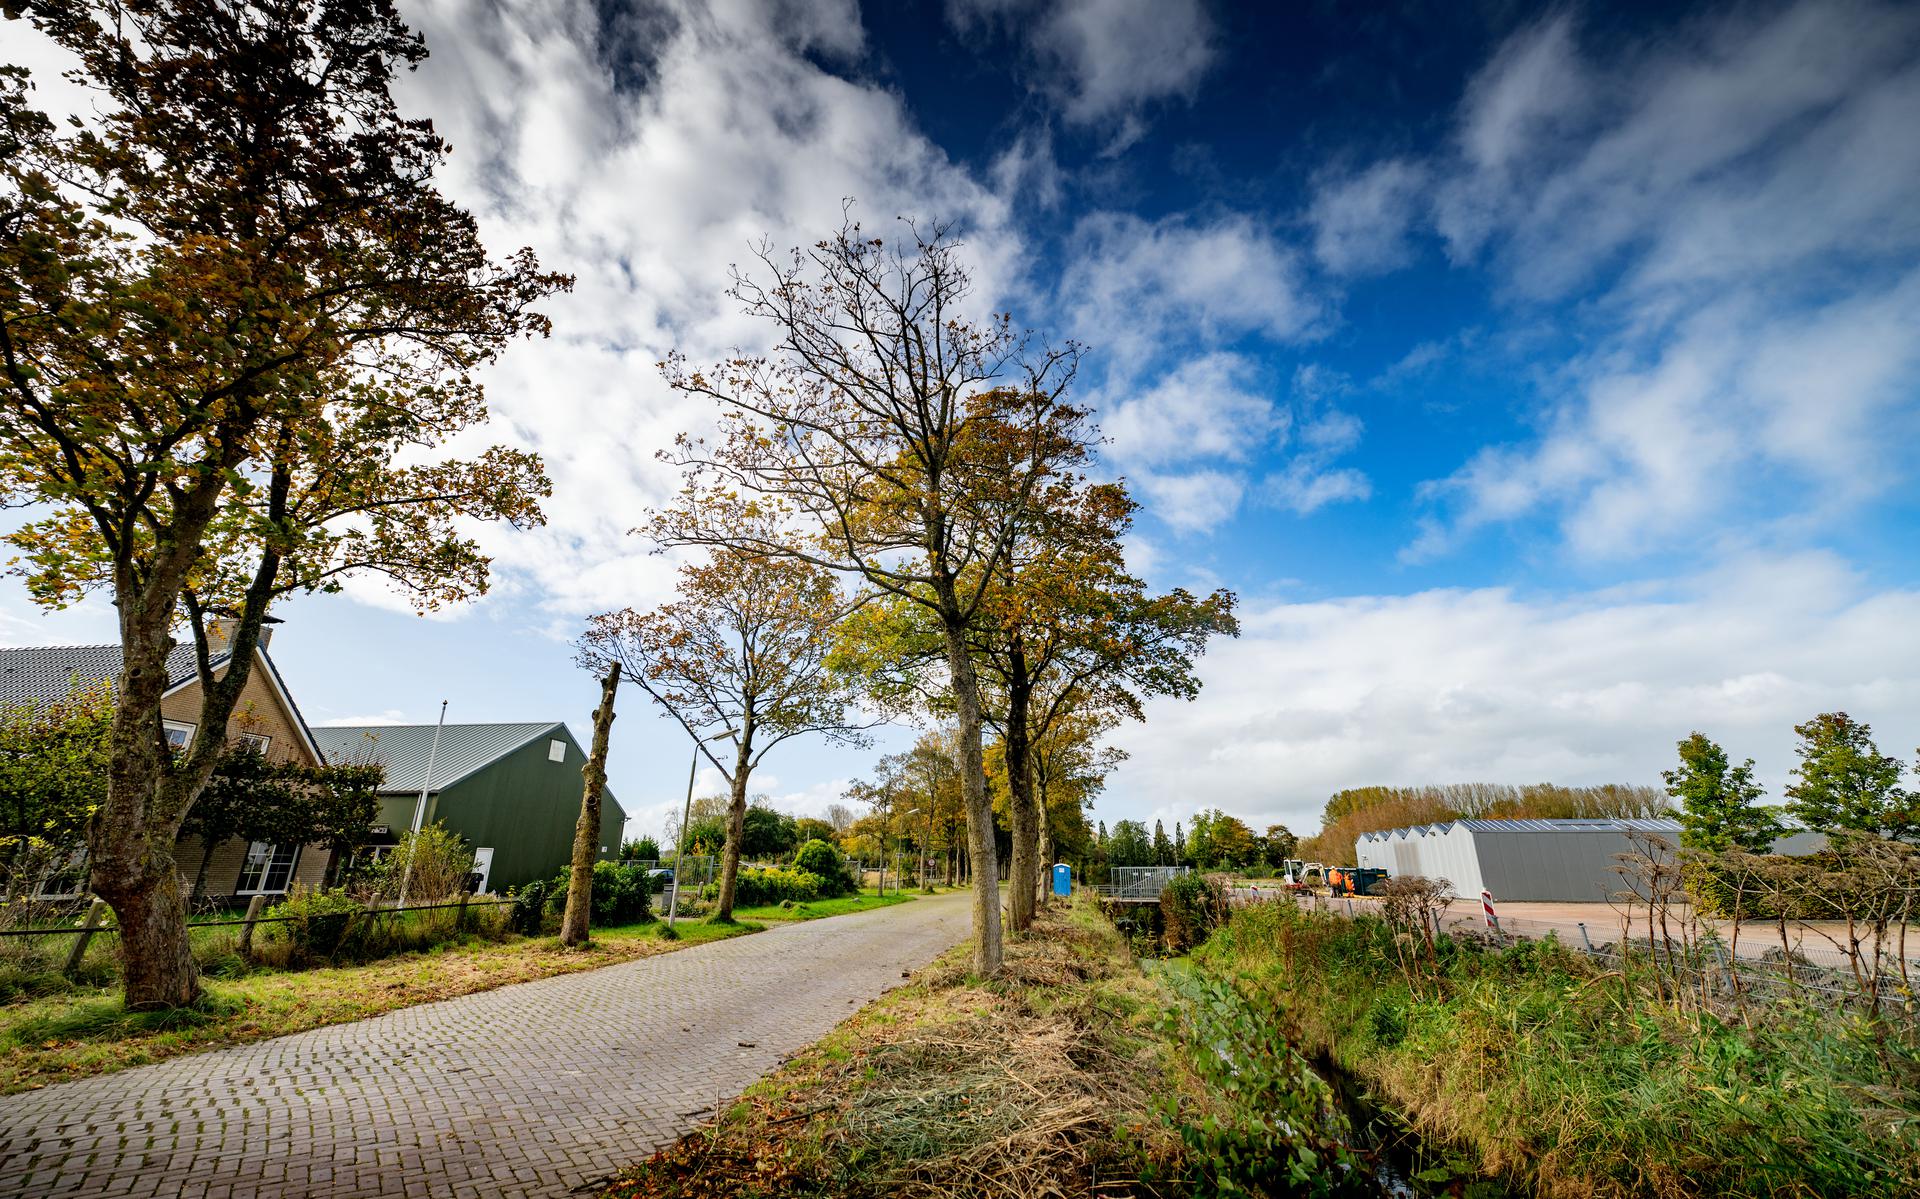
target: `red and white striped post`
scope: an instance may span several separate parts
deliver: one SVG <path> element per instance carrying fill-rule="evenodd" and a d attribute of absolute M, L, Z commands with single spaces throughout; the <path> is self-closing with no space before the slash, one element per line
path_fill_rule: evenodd
<path fill-rule="evenodd" d="M 1490 890 L 1484 889 L 1480 892 L 1485 922 L 1488 927 L 1496 932 L 1500 932 L 1500 927 L 1492 896 Z"/>

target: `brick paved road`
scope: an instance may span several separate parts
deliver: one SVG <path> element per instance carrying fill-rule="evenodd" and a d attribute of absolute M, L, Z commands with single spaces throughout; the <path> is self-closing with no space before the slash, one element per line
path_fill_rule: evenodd
<path fill-rule="evenodd" d="M 256 1196 L 560 1196 L 649 1154 L 872 998 L 967 935 L 970 910 L 965 892 L 863 913 L 794 925 L 579 974 L 526 983 L 246 1046 L 200 1054 L 0 1099 L 0 1196 L 183 1196 L 234 1199 Z"/>

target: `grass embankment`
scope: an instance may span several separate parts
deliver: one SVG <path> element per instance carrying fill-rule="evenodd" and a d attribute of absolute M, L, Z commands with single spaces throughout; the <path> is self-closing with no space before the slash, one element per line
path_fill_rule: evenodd
<path fill-rule="evenodd" d="M 1435 961 L 1405 973 L 1397 963 L 1418 950 L 1375 918 L 1348 920 L 1274 904 L 1243 909 L 1191 957 L 1197 972 L 1231 982 L 1254 1011 L 1270 1012 L 1303 1051 L 1328 1054 L 1428 1136 L 1459 1146 L 1484 1166 L 1540 1194 L 1578 1196 L 1820 1196 L 1920 1194 L 1920 1057 L 1911 1027 L 1782 1003 L 1717 1014 L 1661 1002 L 1629 975 L 1607 971 L 1548 940 L 1495 951 L 1441 941 Z"/>
<path fill-rule="evenodd" d="M 906 893 L 890 893 L 884 896 L 862 895 L 817 900 L 785 906 L 776 904 L 734 908 L 734 917 L 738 920 L 761 922 L 789 922 L 843 915 L 908 902 L 916 896 Z"/>
<path fill-rule="evenodd" d="M 211 1048 L 254 1041 L 378 1015 L 396 1009 L 560 974 L 594 969 L 695 944 L 760 931 L 759 924 L 714 925 L 701 921 L 679 921 L 677 941 L 663 939 L 664 921 L 595 930 L 588 948 L 563 949 L 557 937 L 490 939 L 471 937 L 361 965 L 289 971 L 262 970 L 237 977 L 205 979 L 207 996 L 197 1008 L 157 1013 L 129 1013 L 121 1004 L 115 987 L 95 987 L 0 1005 L 0 1095 L 117 1070 Z"/>
<path fill-rule="evenodd" d="M 1183 1152 L 1178 1137 L 1160 1121 L 1154 1101 L 1180 1086 L 1176 1057 L 1160 1028 L 1165 993 L 1133 963 L 1124 941 L 1091 905 L 1045 912 L 1029 935 L 1009 941 L 1003 974 L 988 981 L 968 975 L 968 949 L 956 949 L 865 1009 L 747 1092 L 716 1120 L 636 1167 L 604 1193 L 612 1199 L 737 1196 L 1132 1195 L 1143 1172 L 1167 1174 Z"/>

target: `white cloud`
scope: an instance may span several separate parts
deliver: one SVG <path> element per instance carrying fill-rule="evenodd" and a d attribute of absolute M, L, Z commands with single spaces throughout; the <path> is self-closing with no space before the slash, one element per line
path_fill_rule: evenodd
<path fill-rule="evenodd" d="M 1422 192 L 1427 182 L 1427 170 L 1420 164 L 1401 159 L 1386 159 L 1354 174 L 1330 175 L 1318 181 L 1307 216 L 1314 229 L 1314 254 L 1326 269 L 1340 275 L 1368 275 L 1406 266 L 1413 253 L 1407 236 L 1422 212 Z"/>
<path fill-rule="evenodd" d="M 1152 102 L 1191 98 L 1216 56 L 1216 31 L 1200 0 L 948 0 L 948 18 L 965 35 L 1000 25 L 1024 41 L 1033 60 L 1027 72 L 1035 90 L 1053 97 L 1066 121 L 1085 126 L 1118 127 L 1119 133 L 1109 149 L 1124 148 L 1144 131 L 1143 113 Z"/>
<path fill-rule="evenodd" d="M 1443 551 L 1472 530 L 1548 507 L 1557 512 L 1566 540 L 1578 553 L 1596 557 L 1624 557 L 1697 536 L 1727 518 L 1821 518 L 1840 513 L 1905 476 L 1907 448 L 1920 432 L 1920 346 L 1910 334 L 1920 321 L 1920 271 L 1895 284 L 1810 311 L 1756 311 L 1743 296 L 1704 308 L 1652 348 L 1645 363 L 1624 349 L 1575 364 L 1567 373 L 1567 397 L 1544 435 L 1532 445 L 1485 448 L 1459 471 L 1423 490 L 1451 519 L 1430 524 L 1406 555 L 1415 560 Z"/>
<path fill-rule="evenodd" d="M 1268 501 L 1302 516 L 1309 515 L 1328 504 L 1344 501 L 1361 501 L 1372 497 L 1372 484 L 1367 474 L 1355 468 L 1320 468 L 1307 458 L 1296 458 L 1282 470 L 1268 476 L 1263 484 Z"/>
<path fill-rule="evenodd" d="M 1241 474 L 1213 469 L 1197 469 L 1181 473 L 1159 473 L 1143 470 L 1130 475 L 1130 480 L 1146 498 L 1153 513 L 1169 525 L 1186 532 L 1207 532 L 1232 517 L 1237 510 L 1247 483 Z"/>
<path fill-rule="evenodd" d="M 1535 441 L 1483 448 L 1454 474 L 1423 488 L 1434 506 L 1404 556 L 1415 560 L 1446 552 L 1477 527 L 1548 513 L 1577 555 L 1619 558 L 1698 541 L 1717 519 L 1815 529 L 1891 486 L 1920 431 L 1920 362 L 1911 333 L 1919 316 L 1920 138 L 1920 9 L 1854 0 L 1801 0 L 1784 8 L 1737 8 L 1689 22 L 1661 41 L 1588 55 L 1570 16 L 1554 15 L 1511 39 L 1466 89 L 1455 149 L 1439 161 L 1435 221 L 1458 259 L 1489 262 L 1501 287 L 1520 303 L 1579 301 L 1557 320 L 1586 350 L 1537 381 L 1543 403 Z"/>
<path fill-rule="evenodd" d="M 1206 221 L 1175 215 L 1151 222 L 1130 214 L 1099 212 L 1082 219 L 1074 231 L 1055 299 L 1074 335 L 1096 349 L 1114 374 L 1130 376 L 1163 351 L 1170 337 L 1208 345 L 1252 334 L 1278 341 L 1300 341 L 1316 334 L 1323 306 L 1303 285 L 1298 255 L 1273 231 L 1246 214 L 1230 214 Z"/>
<path fill-rule="evenodd" d="M 1559 15 L 1513 38 L 1472 82 L 1462 109 L 1458 159 L 1439 195 L 1439 224 L 1459 255 L 1471 257 L 1488 245 L 1513 286 L 1528 296 L 1555 297 L 1625 261 L 1631 293 L 1657 287 L 1710 285 L 1792 267 L 1837 265 L 1833 258 L 1920 246 L 1920 214 L 1910 200 L 1920 172 L 1920 140 L 1908 136 L 1920 104 L 1920 9 L 1852 0 L 1802 0 L 1784 9 L 1737 9 L 1685 25 L 1672 37 L 1597 62 L 1581 55 L 1571 18 Z"/>
<path fill-rule="evenodd" d="M 1255 364 L 1241 356 L 1218 351 L 1183 363 L 1147 388 L 1101 405 L 1101 426 L 1116 460 L 1148 467 L 1209 457 L 1241 461 L 1257 456 L 1286 435 L 1289 417 L 1257 383 Z"/>
<path fill-rule="evenodd" d="M 1920 735 L 1920 680 L 1903 666 L 1920 654 L 1920 591 L 1871 591 L 1845 562 L 1824 554 L 1742 559 L 1700 577 L 1553 600 L 1536 600 L 1502 589 L 1428 591 L 1411 595 L 1243 605 L 1241 639 L 1216 643 L 1202 663 L 1203 700 L 1154 703 L 1145 722 L 1120 734 L 1130 754 L 1095 815 L 1109 821 L 1149 810 L 1167 820 L 1216 804 L 1257 824 L 1276 821 L 1310 831 L 1327 796 L 1341 788 L 1374 783 L 1495 782 L 1658 783 L 1678 740 L 1699 728 L 1740 757 L 1753 756 L 1776 794 L 1792 762 L 1792 725 L 1821 710 L 1844 709 L 1874 724 L 1883 750 L 1900 753 Z"/>
<path fill-rule="evenodd" d="M 396 726 L 414 723 L 400 709 L 386 709 L 376 713 L 344 715 L 339 717 L 323 719 L 314 723 L 314 727 Z"/>
<path fill-rule="evenodd" d="M 1000 304 L 1019 261 L 1005 198 L 955 164 L 920 132 L 897 93 L 837 76 L 805 55 L 847 60 L 864 53 L 865 39 L 854 4 L 664 4 L 608 18 L 586 0 L 523 0 L 478 9 L 449 0 L 419 0 L 406 13 L 433 51 L 421 70 L 398 83 L 404 108 L 431 115 L 454 149 L 442 186 L 479 218 L 483 236 L 496 253 L 531 244 L 547 266 L 579 276 L 574 294 L 547 302 L 555 336 L 515 347 L 486 375 L 495 438 L 540 451 L 555 484 L 546 527 L 531 532 L 485 529 L 501 594 L 528 598 L 564 623 L 587 611 L 656 601 L 670 588 L 672 566 L 627 531 L 674 491 L 678 477 L 654 457 L 679 431 L 705 428 L 715 414 L 664 387 L 655 364 L 675 347 L 699 361 L 766 337 L 724 297 L 728 271 L 764 234 L 778 247 L 808 243 L 838 224 L 846 196 L 870 229 L 890 235 L 896 214 L 956 220 L 966 236 L 982 309 Z"/>

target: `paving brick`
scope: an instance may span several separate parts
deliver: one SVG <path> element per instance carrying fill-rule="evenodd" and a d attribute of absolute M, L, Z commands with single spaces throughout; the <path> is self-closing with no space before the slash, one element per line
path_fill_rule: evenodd
<path fill-rule="evenodd" d="M 844 917 L 787 926 L 602 969 L 526 983 L 259 1043 L 209 1052 L 0 1099 L 0 1197 L 193 1195 L 314 1197 L 462 1195 L 562 1196 L 649 1154 L 883 991 L 968 934 L 967 896 L 955 894 Z"/>

